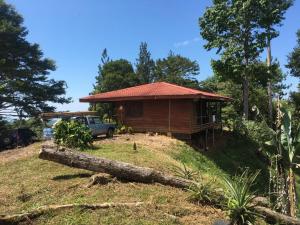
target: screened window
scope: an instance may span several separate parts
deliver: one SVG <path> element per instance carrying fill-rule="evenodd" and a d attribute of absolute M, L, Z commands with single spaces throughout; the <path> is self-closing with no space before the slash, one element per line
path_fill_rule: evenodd
<path fill-rule="evenodd" d="M 126 102 L 125 109 L 125 113 L 126 117 L 132 118 L 136 118 L 144 116 L 143 115 L 143 103 L 141 102 L 128 102 L 127 104 Z"/>

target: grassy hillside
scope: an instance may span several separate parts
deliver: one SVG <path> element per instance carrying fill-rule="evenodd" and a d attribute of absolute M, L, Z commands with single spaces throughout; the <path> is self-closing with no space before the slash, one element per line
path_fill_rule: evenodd
<path fill-rule="evenodd" d="M 69 210 L 64 212 L 47 214 L 35 220 L 35 224 L 211 224 L 215 219 L 225 218 L 224 212 L 211 206 L 198 205 L 191 203 L 188 199 L 188 193 L 178 189 L 156 184 L 150 185 L 146 184 L 113 182 L 106 185 L 98 185 L 86 188 L 89 178 L 93 173 L 88 171 L 71 168 L 51 162 L 38 159 L 37 154 L 41 144 L 35 144 L 24 150 L 32 153 L 30 154 L 19 155 L 8 160 L 1 160 L 2 154 L 0 152 L 0 213 L 15 213 L 32 209 L 42 205 L 53 204 L 80 203 L 125 202 L 134 202 L 138 201 L 151 202 L 150 205 L 130 209 L 120 208 L 90 211 Z M 162 136 L 156 136 L 150 137 L 143 134 L 138 134 L 127 136 L 121 136 L 110 140 L 106 139 L 100 140 L 95 143 L 95 149 L 86 150 L 87 153 L 108 158 L 150 167 L 170 173 L 174 172 L 174 166 L 179 166 L 183 162 L 193 169 L 199 169 L 205 180 L 214 177 L 220 182 L 220 175 L 233 174 L 241 167 L 259 168 L 265 171 L 263 163 L 259 161 L 250 146 L 229 140 L 225 147 L 214 149 L 204 153 L 199 152 L 182 142 Z M 260 175 L 259 187 L 265 186 L 265 172 Z M 137 151 L 133 150 L 134 141 L 137 145 Z M 166 215 L 175 215 L 178 219 L 174 220 L 174 218 Z M 259 192 L 264 193 L 262 187 Z"/>

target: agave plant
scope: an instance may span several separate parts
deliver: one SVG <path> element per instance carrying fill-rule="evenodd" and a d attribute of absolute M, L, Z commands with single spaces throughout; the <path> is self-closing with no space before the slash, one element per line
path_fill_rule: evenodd
<path fill-rule="evenodd" d="M 185 163 L 182 163 L 182 166 L 174 166 L 173 171 L 177 177 L 183 178 L 184 179 L 193 180 L 198 173 L 198 171 L 192 170 L 187 167 Z"/>
<path fill-rule="evenodd" d="M 231 224 L 236 225 L 245 225 L 254 224 L 258 215 L 259 214 L 255 213 L 254 206 L 252 202 L 255 197 L 255 192 L 251 190 L 259 173 L 259 171 L 252 173 L 249 172 L 249 169 L 246 169 L 241 175 L 237 175 L 232 178 L 224 177 L 225 191 L 225 197 L 227 201 L 227 205 L 224 206 L 228 210 L 230 219 L 231 219 Z"/>
<path fill-rule="evenodd" d="M 194 177 L 194 182 L 191 184 L 187 190 L 190 194 L 189 199 L 193 201 L 198 203 L 213 204 L 217 205 L 218 204 L 222 201 L 221 196 L 217 191 L 215 185 L 216 181 L 217 180 L 213 179 L 204 180 L 202 176 L 198 175 L 195 179 Z"/>

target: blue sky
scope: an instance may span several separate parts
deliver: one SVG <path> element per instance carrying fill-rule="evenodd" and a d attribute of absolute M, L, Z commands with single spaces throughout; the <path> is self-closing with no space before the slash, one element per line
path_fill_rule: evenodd
<path fill-rule="evenodd" d="M 203 47 L 204 42 L 199 35 L 198 19 L 204 12 L 206 7 L 210 5 L 212 1 L 206 0 L 96 0 L 6 0 L 13 5 L 24 16 L 25 24 L 29 31 L 28 39 L 39 44 L 47 57 L 54 59 L 58 69 L 51 73 L 51 77 L 67 81 L 68 87 L 66 95 L 72 97 L 74 102 L 68 105 L 58 105 L 57 110 L 86 110 L 88 106 L 86 103 L 79 103 L 77 98 L 88 95 L 91 90 L 97 74 L 97 67 L 100 61 L 100 56 L 103 49 L 107 48 L 110 57 L 114 59 L 124 58 L 134 63 L 138 53 L 138 48 L 141 41 L 146 41 L 154 59 L 165 57 L 170 50 L 197 61 L 200 66 L 199 80 L 203 80 L 212 74 L 209 60 L 217 58 L 213 51 L 207 52 Z M 272 55 L 279 60 L 285 72 L 286 57 L 296 44 L 296 32 L 300 27 L 300 1 L 296 0 L 294 6 L 288 10 L 283 26 L 279 28 L 280 36 L 272 42 Z M 297 79 L 288 77 L 287 84 L 292 84 L 292 90 L 296 88 Z M 265 53 L 261 56 L 265 59 Z"/>

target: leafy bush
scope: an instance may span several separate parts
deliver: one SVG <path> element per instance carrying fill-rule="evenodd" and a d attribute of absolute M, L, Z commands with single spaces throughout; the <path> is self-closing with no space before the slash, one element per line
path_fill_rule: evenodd
<path fill-rule="evenodd" d="M 134 132 L 132 127 L 128 127 L 124 125 L 119 125 L 116 130 L 116 133 L 119 134 L 128 134 L 126 133 L 130 134 L 133 134 Z"/>
<path fill-rule="evenodd" d="M 271 136 L 272 138 L 274 134 L 274 131 L 270 128 L 268 126 L 266 122 L 244 121 L 243 124 L 245 128 L 245 134 L 248 138 L 249 139 L 257 144 L 261 147 L 265 144 L 266 141 L 270 140 Z"/>
<path fill-rule="evenodd" d="M 54 140 L 56 144 L 61 145 L 72 148 L 78 148 L 83 149 L 89 147 L 92 143 L 93 138 L 91 130 L 86 126 L 82 124 L 77 121 L 66 121 L 60 120 L 62 121 L 57 122 L 54 127 Z"/>
<path fill-rule="evenodd" d="M 231 220 L 231 224 L 236 225 L 243 225 L 254 224 L 258 215 L 254 212 L 254 206 L 252 202 L 255 197 L 255 193 L 251 190 L 253 187 L 256 179 L 259 173 L 259 170 L 254 173 L 250 173 L 248 168 L 239 176 L 234 176 L 232 179 L 224 176 L 225 192 L 225 196 L 227 203 L 224 208 L 227 209 L 229 213 L 229 216 Z"/>

